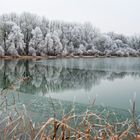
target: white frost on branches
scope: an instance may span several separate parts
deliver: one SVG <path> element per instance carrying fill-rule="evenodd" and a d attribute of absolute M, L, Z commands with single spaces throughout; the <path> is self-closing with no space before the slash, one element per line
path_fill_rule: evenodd
<path fill-rule="evenodd" d="M 30 55 L 34 56 L 38 55 L 42 56 L 51 55 L 102 55 L 110 56 L 112 55 L 119 56 L 140 56 L 140 36 L 132 36 L 128 37 L 121 34 L 117 34 L 112 32 L 106 33 L 102 33 L 97 29 L 95 28 L 89 23 L 82 24 L 68 23 L 57 21 L 51 21 L 44 18 L 45 17 L 41 18 L 33 14 L 28 13 L 24 13 L 19 16 L 10 14 L 0 15 L 0 55 Z"/>

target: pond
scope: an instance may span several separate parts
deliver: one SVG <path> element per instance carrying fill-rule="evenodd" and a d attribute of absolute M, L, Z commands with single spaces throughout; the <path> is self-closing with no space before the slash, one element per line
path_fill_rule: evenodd
<path fill-rule="evenodd" d="M 47 111 L 47 108 L 49 108 L 48 102 L 48 98 L 55 99 L 61 101 L 63 101 L 68 104 L 72 102 L 79 103 L 86 105 L 92 104 L 96 98 L 96 104 L 98 105 L 109 106 L 115 108 L 123 109 L 128 110 L 130 107 L 130 99 L 134 99 L 133 98 L 136 93 L 136 108 L 138 112 L 140 109 L 140 58 L 72 58 L 66 59 L 61 59 L 37 60 L 0 60 L 0 86 L 1 92 L 8 88 L 15 94 L 8 94 L 8 102 L 9 106 L 13 104 L 17 99 L 18 104 L 25 104 L 28 110 L 34 114 L 34 116 L 38 115 L 43 112 Z M 14 89 L 13 91 L 10 89 Z"/>

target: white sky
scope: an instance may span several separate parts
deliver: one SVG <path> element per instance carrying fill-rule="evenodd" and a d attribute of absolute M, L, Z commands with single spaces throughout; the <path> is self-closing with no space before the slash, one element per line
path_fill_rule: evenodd
<path fill-rule="evenodd" d="M 19 13 L 25 12 L 23 11 L 34 13 L 40 16 L 44 16 L 49 19 L 53 19 L 66 21 L 79 22 L 91 22 L 94 26 L 99 28 L 103 32 L 105 32 L 114 31 L 118 33 L 122 33 L 128 35 L 136 34 L 140 34 L 140 0 L 0 0 L 0 14 L 12 12 Z"/>

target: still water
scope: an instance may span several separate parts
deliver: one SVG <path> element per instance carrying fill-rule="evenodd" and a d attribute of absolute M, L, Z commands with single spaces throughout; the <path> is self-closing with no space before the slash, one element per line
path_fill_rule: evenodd
<path fill-rule="evenodd" d="M 10 87 L 10 89 L 15 89 L 10 92 L 14 92 L 15 100 L 20 97 L 20 103 L 29 106 L 33 113 L 40 112 L 46 108 L 49 108 L 49 106 L 46 107 L 48 97 L 51 97 L 53 99 L 66 101 L 80 103 L 87 105 L 92 103 L 96 98 L 96 104 L 99 105 L 108 106 L 116 108 L 124 109 L 128 110 L 130 107 L 130 98 L 131 100 L 136 93 L 136 103 L 137 111 L 140 111 L 140 58 L 78 58 L 71 59 L 61 59 L 39 60 L 38 61 L 32 60 L 11 60 L 13 61 L 5 60 L 0 60 L 0 88 L 2 91 Z M 12 100 L 13 94 L 9 94 L 9 100 Z"/>

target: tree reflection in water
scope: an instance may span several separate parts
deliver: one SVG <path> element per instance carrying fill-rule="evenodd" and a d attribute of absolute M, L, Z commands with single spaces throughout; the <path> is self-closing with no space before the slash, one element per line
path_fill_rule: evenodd
<path fill-rule="evenodd" d="M 101 65 L 105 65 L 103 62 L 98 64 L 98 66 L 96 62 L 94 65 L 94 69 L 88 68 L 89 63 L 87 66 L 81 68 L 81 64 L 77 65 L 73 63 L 70 63 L 70 65 L 66 66 L 66 63 L 61 65 L 62 64 L 58 65 L 56 60 L 55 59 L 52 66 L 50 62 L 46 64 L 42 64 L 41 62 L 30 60 L 15 60 L 11 61 L 7 60 L 1 60 L 0 63 L 0 86 L 1 90 L 6 88 L 12 84 L 17 83 L 16 88 L 19 92 L 22 92 L 30 94 L 41 94 L 43 95 L 52 92 L 59 92 L 70 89 L 80 89 L 82 88 L 88 91 L 89 90 L 95 85 L 98 85 L 103 79 L 112 80 L 119 78 L 121 79 L 125 77 L 127 75 L 138 77 L 140 76 L 139 72 L 115 71 L 105 70 L 103 69 L 99 70 L 95 69 L 103 66 Z M 119 68 L 122 67 L 122 64 L 116 64 L 119 66 L 114 66 Z M 23 81 L 18 83 L 17 81 L 22 78 L 24 79 Z"/>

